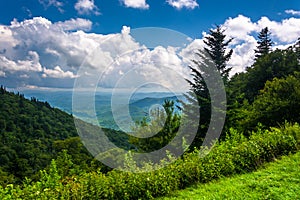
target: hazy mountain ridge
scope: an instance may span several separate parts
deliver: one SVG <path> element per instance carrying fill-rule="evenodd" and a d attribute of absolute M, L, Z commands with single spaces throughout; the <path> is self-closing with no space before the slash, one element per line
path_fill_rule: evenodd
<path fill-rule="evenodd" d="M 93 109 L 91 109 L 91 105 L 86 105 L 86 109 L 81 112 L 73 112 L 72 105 L 73 91 L 37 90 L 23 90 L 22 92 L 27 99 L 34 97 L 41 101 L 46 101 L 52 106 L 58 108 L 83 120 L 91 123 L 98 124 L 105 128 L 112 128 L 118 130 L 118 126 L 115 124 L 112 112 L 111 102 L 112 94 L 108 92 L 97 92 L 95 95 L 95 109 L 97 118 L 97 122 L 93 119 L 92 115 Z M 149 117 L 149 110 L 152 105 L 162 105 L 166 99 L 175 101 L 184 99 L 183 94 L 174 95 L 174 93 L 164 92 L 141 92 L 139 93 L 135 93 L 131 95 L 129 100 L 125 98 L 128 96 L 125 93 L 115 94 L 114 98 L 119 98 L 120 105 L 114 105 L 116 106 L 120 106 L 120 109 L 126 109 L 126 103 L 128 103 L 130 116 L 135 121 L 141 120 L 145 117 Z M 86 93 L 82 92 L 82 96 Z"/>

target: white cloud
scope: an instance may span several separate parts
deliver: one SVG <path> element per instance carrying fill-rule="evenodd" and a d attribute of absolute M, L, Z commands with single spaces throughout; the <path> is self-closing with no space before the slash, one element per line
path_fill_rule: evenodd
<path fill-rule="evenodd" d="M 256 22 L 252 22 L 251 19 L 242 15 L 238 15 L 237 17 L 233 18 L 228 18 L 222 26 L 225 30 L 225 33 L 228 39 L 233 37 L 233 42 L 231 43 L 231 47 L 233 50 L 233 54 L 231 59 L 228 64 L 233 67 L 231 74 L 238 72 L 244 71 L 246 67 L 251 66 L 254 61 L 254 50 L 257 45 L 255 38 L 263 28 L 268 27 L 271 33 L 271 37 L 274 42 L 276 42 L 273 48 L 281 48 L 287 47 L 291 45 L 296 41 L 300 34 L 300 18 L 293 18 L 284 19 L 280 22 L 276 21 L 273 21 L 266 17 L 262 17 Z"/>
<path fill-rule="evenodd" d="M 50 54 L 54 56 L 60 57 L 61 56 L 58 52 L 58 51 L 55 50 L 47 47 L 45 50 L 45 53 Z"/>
<path fill-rule="evenodd" d="M 299 27 L 300 22 L 300 18 L 296 18 L 292 17 L 293 18 L 284 19 L 280 22 L 272 21 L 268 18 L 267 17 L 263 17 L 257 22 L 257 26 L 260 30 L 265 27 L 268 27 L 270 31 L 275 39 L 279 40 L 279 42 L 290 43 L 296 41 L 300 34 L 300 25 Z"/>
<path fill-rule="evenodd" d="M 1 26 L 0 24 L 0 51 L 3 55 L 3 53 L 10 54 L 14 53 L 13 52 L 13 47 L 17 45 L 19 42 L 18 40 L 14 38 L 13 33 L 10 28 L 6 26 Z"/>
<path fill-rule="evenodd" d="M 19 76 L 21 77 L 19 78 L 25 78 L 26 79 L 30 78 L 28 74 L 23 74 Z"/>
<path fill-rule="evenodd" d="M 38 52 L 30 51 L 29 50 L 28 55 L 26 60 L 20 60 L 14 61 L 9 59 L 4 56 L 0 56 L 0 69 L 4 71 L 31 71 L 38 72 L 42 71 L 42 67 L 40 63 L 39 62 L 39 55 L 36 53 Z"/>
<path fill-rule="evenodd" d="M 226 20 L 224 24 L 222 26 L 226 31 L 226 33 L 227 39 L 232 38 L 234 38 L 235 42 L 234 40 L 233 43 L 237 43 L 240 41 L 248 40 L 250 36 L 251 33 L 259 31 L 258 30 L 258 28 L 256 24 L 251 21 L 251 19 L 242 15 L 238 15 L 237 17 L 233 18 L 230 17 L 230 18 Z"/>
<path fill-rule="evenodd" d="M 180 9 L 184 8 L 193 9 L 199 6 L 196 0 L 167 0 L 166 2 L 173 7 L 175 7 L 175 8 L 180 10 Z"/>
<path fill-rule="evenodd" d="M 300 16 L 300 11 L 298 11 L 290 9 L 291 10 L 285 10 L 285 13 L 293 15 L 297 15 Z"/>
<path fill-rule="evenodd" d="M 68 71 L 64 72 L 59 66 L 55 66 L 57 67 L 54 67 L 54 69 L 49 69 L 43 68 L 43 73 L 42 77 L 44 78 L 48 77 L 55 78 L 77 78 L 78 76 L 73 73 L 74 72 Z"/>
<path fill-rule="evenodd" d="M 0 77 L 5 77 L 6 75 L 6 73 L 2 71 L 0 71 Z"/>
<path fill-rule="evenodd" d="M 121 0 L 126 7 L 128 7 L 140 9 L 149 9 L 149 5 L 146 2 L 146 0 Z"/>
<path fill-rule="evenodd" d="M 64 29 L 76 29 L 83 28 L 88 29 L 91 23 L 90 21 L 84 20 L 70 20 L 63 22 L 53 23 L 46 19 L 41 17 L 37 17 L 32 19 L 19 22 L 14 21 L 9 28 L 14 34 L 14 39 L 21 43 L 14 48 L 14 52 L 10 54 L 5 54 L 9 57 L 14 58 L 20 57 L 25 47 L 29 50 L 32 48 L 38 48 L 39 53 L 41 54 L 45 53 L 54 55 L 60 57 L 55 59 L 55 63 L 52 65 L 66 66 L 71 67 L 76 66 L 80 66 L 85 56 L 95 48 L 98 44 L 94 42 L 94 40 L 87 37 L 88 34 L 81 31 L 69 32 Z M 44 62 L 47 57 L 43 57 Z M 82 22 L 77 24 L 76 23 L 77 21 Z M 51 64 L 51 62 L 48 62 L 47 65 Z"/>
<path fill-rule="evenodd" d="M 94 0 L 78 0 L 74 7 L 80 15 L 89 14 L 91 14 L 100 15 L 99 8 L 94 4 Z"/>
<path fill-rule="evenodd" d="M 124 26 L 123 25 L 121 32 L 122 34 L 129 35 L 130 33 L 130 27 Z"/>
<path fill-rule="evenodd" d="M 254 49 L 255 49 L 257 44 L 255 38 L 251 36 L 247 36 L 247 39 L 241 43 L 237 45 L 233 48 L 233 53 L 231 58 L 228 63 L 228 65 L 232 67 L 232 69 L 230 73 L 230 75 L 232 75 L 236 73 L 244 71 L 246 67 L 248 67 L 252 65 L 255 57 L 255 53 Z"/>
<path fill-rule="evenodd" d="M 121 78 L 130 77 L 122 87 L 129 87 L 142 82 L 155 82 L 167 86 L 173 85 L 175 89 L 179 88 L 185 84 L 183 77 L 188 76 L 190 72 L 187 67 L 192 59 L 196 59 L 195 50 L 204 48 L 203 37 L 207 34 L 204 32 L 202 38 L 192 40 L 187 46 L 180 50 L 174 47 L 155 46 L 149 49 L 137 42 L 131 35 L 130 27 L 124 26 L 119 33 L 106 35 L 93 33 L 87 33 L 82 30 L 89 30 L 92 25 L 90 21 L 83 19 L 72 19 L 62 22 L 53 23 L 47 19 L 40 17 L 19 22 L 14 20 L 10 26 L 0 26 L 0 76 L 4 79 L 11 78 L 17 82 L 21 77 L 20 84 L 24 84 L 30 80 L 30 84 L 39 82 L 48 87 L 64 83 L 58 86 L 67 84 L 71 87 L 78 70 L 85 68 L 79 75 L 89 85 L 98 83 L 89 81 L 96 77 L 96 81 L 102 73 L 100 82 L 103 87 L 113 87 Z M 234 41 L 231 45 L 233 52 L 229 65 L 233 67 L 232 73 L 240 72 L 253 63 L 254 51 L 256 45 L 255 37 L 264 26 L 269 26 L 272 33 L 272 38 L 279 43 L 275 46 L 282 48 L 295 42 L 299 36 L 297 25 L 298 19 L 294 18 L 285 19 L 280 22 L 272 21 L 265 17 L 255 22 L 244 16 L 240 15 L 234 18 L 227 19 L 222 26 L 225 30 L 228 37 L 235 37 Z M 175 77 L 175 72 L 180 75 Z M 172 75 L 166 77 L 168 73 Z M 24 74 L 31 78 L 26 78 Z"/>
<path fill-rule="evenodd" d="M 39 0 L 39 4 L 40 3 L 45 7 L 43 8 L 47 9 L 51 6 L 52 6 L 56 7 L 59 11 L 59 12 L 63 13 L 64 11 L 62 8 L 64 4 L 60 1 L 56 0 Z"/>
<path fill-rule="evenodd" d="M 257 35 L 263 28 L 268 27 L 271 33 L 274 40 L 278 40 L 281 43 L 290 43 L 294 41 L 299 37 L 300 33 L 300 18 L 296 18 L 292 17 L 287 19 L 283 19 L 281 22 L 273 21 L 266 17 L 262 17 L 256 22 L 252 22 L 249 18 L 239 14 L 236 18 L 228 18 L 222 26 L 226 29 L 227 36 L 232 37 L 236 40 L 242 40 L 240 41 L 248 40 L 251 35 L 253 34 Z"/>
<path fill-rule="evenodd" d="M 57 22 L 56 25 L 61 28 L 61 29 L 65 31 L 80 30 L 88 31 L 90 30 L 92 26 L 92 22 L 89 20 L 84 19 L 80 18 L 75 18 L 77 19 L 72 19 L 62 22 Z"/>
<path fill-rule="evenodd" d="M 196 39 L 192 41 L 191 42 L 190 44 L 185 47 L 187 48 L 182 49 L 180 53 L 179 54 L 182 58 L 185 63 L 192 64 L 192 60 L 194 60 L 198 59 L 198 56 L 195 54 L 199 51 L 198 50 L 204 49 L 203 48 L 205 45 L 203 41 L 203 39 Z"/>
<path fill-rule="evenodd" d="M 190 73 L 186 65 L 184 65 L 180 57 L 176 53 L 176 48 L 170 47 L 166 48 L 161 46 L 159 46 L 151 50 L 144 48 L 128 52 L 116 58 L 114 64 L 109 68 L 105 71 L 100 83 L 106 87 L 113 87 L 117 84 L 119 84 L 118 87 L 131 88 L 136 88 L 150 84 L 154 83 L 163 87 L 178 91 L 182 91 L 187 89 L 187 83 L 185 79 Z"/>

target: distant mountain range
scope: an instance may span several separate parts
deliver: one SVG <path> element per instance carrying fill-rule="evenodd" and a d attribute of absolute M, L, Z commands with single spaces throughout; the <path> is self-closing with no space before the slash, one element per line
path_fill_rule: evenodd
<path fill-rule="evenodd" d="M 29 98 L 34 97 L 41 101 L 47 101 L 51 106 L 56 107 L 73 115 L 80 118 L 85 121 L 96 124 L 100 124 L 103 128 L 110 128 L 114 129 L 119 130 L 119 128 L 115 121 L 112 111 L 111 102 L 112 95 L 108 92 L 100 92 L 96 93 L 95 98 L 95 108 L 97 119 L 97 121 L 94 120 L 93 115 L 94 110 L 91 109 L 91 105 L 81 106 L 85 109 L 80 112 L 76 112 L 76 113 L 72 111 L 72 91 L 65 91 L 43 90 L 24 90 L 20 92 L 22 92 L 26 98 L 31 99 Z M 177 105 L 181 105 L 176 101 L 180 100 L 184 100 L 184 96 L 181 94 L 177 94 L 165 92 L 143 92 L 139 93 L 135 93 L 131 95 L 129 101 L 124 93 L 117 94 L 113 97 L 119 100 L 118 105 L 113 105 L 119 109 L 117 113 L 120 121 L 126 118 L 126 116 L 122 116 L 124 109 L 129 108 L 130 117 L 131 117 L 133 121 L 141 121 L 145 117 L 149 120 L 149 109 L 153 106 L 155 107 L 162 106 L 166 99 L 173 100 Z M 81 95 L 85 95 L 84 91 Z"/>

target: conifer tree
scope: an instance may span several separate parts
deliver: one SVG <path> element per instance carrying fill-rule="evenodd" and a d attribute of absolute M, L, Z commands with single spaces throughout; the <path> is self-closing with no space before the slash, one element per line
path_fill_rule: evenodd
<path fill-rule="evenodd" d="M 190 66 L 192 78 L 192 80 L 187 80 L 191 87 L 191 93 L 185 97 L 189 100 L 190 105 L 185 105 L 186 110 L 194 110 L 194 111 L 198 109 L 200 114 L 197 134 L 192 144 L 192 148 L 201 146 L 202 142 L 206 135 L 211 121 L 212 109 L 212 99 L 216 98 L 218 97 L 212 97 L 207 85 L 205 81 L 210 80 L 213 84 L 217 85 L 221 84 L 216 80 L 212 80 L 214 76 L 210 73 L 220 73 L 225 84 L 228 82 L 229 77 L 229 73 L 231 68 L 227 66 L 227 63 L 231 57 L 233 52 L 232 50 L 227 51 L 227 47 L 232 40 L 232 38 L 226 41 L 226 36 L 223 29 L 218 25 L 215 30 L 211 29 L 209 32 L 209 35 L 204 38 L 204 43 L 208 46 L 204 48 L 204 51 L 199 50 L 196 54 L 199 60 L 193 60 L 194 66 Z M 186 108 L 191 107 L 191 104 L 195 106 L 195 108 Z M 218 88 L 214 85 L 214 89 Z"/>
<path fill-rule="evenodd" d="M 261 57 L 271 52 L 271 48 L 273 44 L 273 43 L 270 37 L 271 36 L 271 32 L 270 34 L 268 27 L 265 27 L 265 28 L 261 30 L 258 36 L 259 41 L 257 42 L 258 44 L 257 49 L 255 51 L 255 56 L 256 60 Z"/>
<path fill-rule="evenodd" d="M 232 40 L 232 38 L 226 41 L 225 42 L 226 35 L 224 34 L 224 30 L 218 25 L 215 30 L 211 29 L 209 32 L 209 35 L 205 37 L 204 43 L 208 46 L 204 48 L 204 49 L 206 53 L 210 56 L 214 63 L 216 67 L 219 71 L 225 82 L 226 80 L 227 82 L 231 68 L 227 66 L 227 62 L 228 62 L 232 55 L 233 51 L 232 49 L 227 52 L 226 54 L 226 49 L 229 44 Z"/>

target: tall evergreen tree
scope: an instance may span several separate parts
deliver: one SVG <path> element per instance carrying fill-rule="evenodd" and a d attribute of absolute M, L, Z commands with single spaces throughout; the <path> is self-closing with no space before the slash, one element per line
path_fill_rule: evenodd
<path fill-rule="evenodd" d="M 208 131 L 209 126 L 211 121 L 212 111 L 212 100 L 219 97 L 211 97 L 212 91 L 209 91 L 206 81 L 209 80 L 211 84 L 214 83 L 213 90 L 216 90 L 220 84 L 218 80 L 216 79 L 215 75 L 220 73 L 225 83 L 228 81 L 231 68 L 227 66 L 227 62 L 228 62 L 232 55 L 232 50 L 227 51 L 227 47 L 232 40 L 233 39 L 225 40 L 226 36 L 223 29 L 218 25 L 215 30 L 211 29 L 208 36 L 206 36 L 204 42 L 208 46 L 204 48 L 204 51 L 199 50 L 196 54 L 199 60 L 193 60 L 194 66 L 190 66 L 192 78 L 191 80 L 187 80 L 191 87 L 191 94 L 187 97 L 188 101 L 196 108 L 189 108 L 192 106 L 187 104 L 185 109 L 193 111 L 199 110 L 200 115 L 197 134 L 192 144 L 192 147 L 197 147 L 201 146 L 204 139 Z M 215 94 L 219 92 L 214 92 Z"/>
<path fill-rule="evenodd" d="M 227 52 L 226 54 L 226 49 L 229 44 L 232 40 L 232 38 L 226 41 L 225 40 L 226 35 L 224 33 L 225 29 L 224 31 L 218 24 L 216 28 L 217 29 L 212 29 L 209 31 L 209 35 L 205 37 L 204 43 L 208 46 L 204 48 L 204 49 L 206 53 L 210 56 L 219 72 L 220 72 L 225 82 L 226 80 L 227 82 L 231 68 L 227 66 L 227 62 L 228 62 L 232 55 L 233 51 L 232 49 Z"/>
<path fill-rule="evenodd" d="M 257 42 L 258 44 L 257 49 L 255 51 L 255 58 L 257 59 L 271 52 L 271 48 L 273 44 L 273 43 L 270 37 L 271 36 L 271 32 L 270 34 L 268 27 L 266 27 L 262 29 L 258 36 L 259 41 Z"/>

